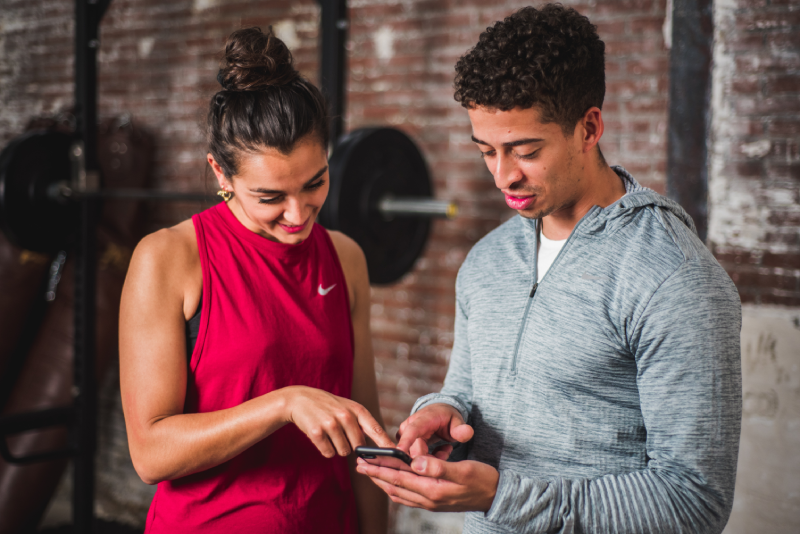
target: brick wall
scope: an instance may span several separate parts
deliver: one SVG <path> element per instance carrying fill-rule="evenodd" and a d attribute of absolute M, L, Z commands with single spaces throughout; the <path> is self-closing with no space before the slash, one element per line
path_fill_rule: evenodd
<path fill-rule="evenodd" d="M 473 243 L 511 215 L 471 142 L 467 114 L 452 98 L 453 67 L 458 57 L 474 44 L 481 30 L 526 3 L 497 0 L 354 0 L 349 3 L 351 20 L 347 129 L 386 123 L 410 133 L 424 153 L 434 177 L 437 197 L 458 200 L 463 216 L 452 222 L 435 221 L 427 250 L 413 271 L 394 287 L 374 287 L 372 316 L 381 401 L 385 419 L 393 433 L 419 395 L 438 389 L 445 374 L 452 339 L 455 273 Z M 273 24 L 292 49 L 299 67 L 310 79 L 317 79 L 319 9 L 314 1 L 114 0 L 101 27 L 100 70 L 100 112 L 103 117 L 128 112 L 154 135 L 157 143 L 155 184 L 160 188 L 193 190 L 211 185 L 205 176 L 204 147 L 200 128 L 208 99 L 216 89 L 217 56 L 227 34 L 241 26 Z M 625 166 L 643 183 L 663 193 L 666 153 L 667 82 L 668 56 L 662 32 L 666 9 L 665 0 L 592 0 L 568 4 L 592 18 L 607 46 L 606 134 L 600 144 L 608 162 Z M 68 0 L 5 0 L 0 18 L 0 144 L 19 133 L 30 116 L 62 110 L 72 101 L 72 2 Z M 773 91 L 776 99 L 771 109 L 786 109 L 793 104 L 781 91 L 793 87 L 786 77 L 761 74 L 763 65 L 790 61 L 769 51 L 791 36 L 780 27 L 786 17 L 774 18 L 775 28 L 763 28 L 755 10 L 752 27 L 736 27 L 740 35 L 761 35 L 761 52 L 747 51 L 749 41 L 742 41 L 740 52 L 758 91 Z M 758 160 L 765 174 L 780 167 L 785 184 L 798 167 L 780 162 L 797 155 L 797 123 L 775 119 L 746 122 L 763 130 L 736 130 L 743 143 L 770 138 L 770 154 Z M 762 249 L 716 237 L 729 231 L 728 221 L 717 223 L 714 243 L 726 263 L 730 254 L 741 254 L 743 266 Z M 202 206 L 183 204 L 151 208 L 153 228 L 185 219 Z M 788 208 L 776 213 L 774 222 L 754 221 L 782 239 L 787 249 L 761 247 L 785 258 L 791 236 L 782 230 L 793 216 Z M 743 175 L 767 197 L 773 193 L 767 175 Z M 750 109 L 762 109 L 758 96 L 741 94 Z M 736 151 L 735 159 L 747 167 L 752 161 Z M 716 195 L 717 213 L 730 203 Z M 788 4 L 782 8 L 764 5 L 763 11 L 789 10 Z M 769 261 L 765 251 L 759 261 Z"/>
<path fill-rule="evenodd" d="M 436 222 L 428 250 L 414 271 L 396 287 L 375 289 L 373 314 L 384 404 L 390 424 L 397 424 L 417 395 L 435 389 L 442 379 L 452 338 L 453 286 L 456 271 L 471 245 L 510 214 L 470 141 L 467 114 L 452 100 L 453 65 L 486 27 L 526 2 L 370 1 L 351 1 L 350 63 L 347 128 L 387 123 L 407 131 L 421 146 L 434 176 L 437 196 L 459 200 L 463 215 L 457 222 Z M 101 27 L 100 70 L 100 114 L 106 116 L 129 112 L 157 137 L 156 185 L 172 189 L 193 189 L 206 186 L 203 141 L 200 127 L 208 98 L 216 90 L 217 54 L 227 34 L 240 26 L 273 24 L 290 43 L 300 70 L 316 80 L 319 9 L 314 2 L 257 1 L 222 2 L 218 0 L 170 1 L 114 0 Z M 601 144 L 608 161 L 623 164 L 644 182 L 658 190 L 664 190 L 667 71 L 668 54 L 661 35 L 665 9 L 664 1 L 629 0 L 571 4 L 593 19 L 607 45 L 608 92 L 605 107 L 607 132 Z M 8 141 L 32 115 L 57 111 L 71 104 L 72 2 L 60 0 L 45 2 L 5 2 L 1 98 L 8 103 L 0 123 L 0 141 Z M 177 222 L 199 207 L 183 205 L 153 212 L 153 226 Z"/>
<path fill-rule="evenodd" d="M 714 61 L 710 195 L 710 222 L 709 241 L 717 257 L 733 278 L 745 303 L 800 306 L 800 10 L 796 2 L 785 0 L 723 0 L 715 3 L 716 39 Z"/>
<path fill-rule="evenodd" d="M 471 130 L 466 112 L 452 98 L 452 83 L 456 59 L 476 43 L 479 32 L 527 3 L 518 1 L 410 2 L 360 0 L 351 2 L 351 35 L 347 127 L 352 128 L 386 123 L 406 131 L 418 142 L 432 171 L 437 197 L 458 200 L 463 215 L 454 222 L 436 222 L 427 251 L 414 270 L 395 287 L 373 289 L 373 325 L 381 399 L 387 424 L 394 429 L 406 416 L 416 397 L 438 389 L 446 371 L 454 318 L 454 283 L 457 270 L 474 242 L 513 214 L 505 205 L 470 138 Z M 608 162 L 624 165 L 645 184 L 663 192 L 665 182 L 668 49 L 663 44 L 664 2 L 627 0 L 570 4 L 595 22 L 607 47 L 607 93 L 605 107 L 606 134 L 600 144 Z"/>
<path fill-rule="evenodd" d="M 714 4 L 715 36 L 712 85 L 709 190 L 709 245 L 735 282 L 743 302 L 742 355 L 743 383 L 743 412 L 739 459 L 734 506 L 725 534 L 743 534 L 753 532 L 791 533 L 800 530 L 800 462 L 796 459 L 800 441 L 800 413 L 797 409 L 800 357 L 800 208 L 800 5 L 790 0 L 716 0 Z"/>

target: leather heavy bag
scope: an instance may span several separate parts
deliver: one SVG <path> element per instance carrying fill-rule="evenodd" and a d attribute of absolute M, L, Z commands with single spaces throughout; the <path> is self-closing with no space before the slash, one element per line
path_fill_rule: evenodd
<path fill-rule="evenodd" d="M 48 308 L 39 332 L 4 410 L 5 415 L 56 406 L 70 403 L 73 380 L 73 261 L 69 254 L 54 302 Z M 109 203 L 105 206 L 98 233 L 97 321 L 97 377 L 101 380 L 106 368 L 117 352 L 119 300 L 132 246 L 140 237 L 143 228 L 137 207 L 131 208 L 120 203 L 115 209 Z M 0 534 L 33 530 L 38 525 L 64 471 L 66 459 L 22 466 L 10 465 L 0 459 Z M 127 120 L 101 124 L 98 154 L 104 178 L 109 188 L 145 187 L 152 159 L 152 143 L 147 135 L 137 129 Z M 13 454 L 23 455 L 61 448 L 67 444 L 67 429 L 54 428 L 20 435 L 8 441 Z"/>
<path fill-rule="evenodd" d="M 31 315 L 38 315 L 37 303 L 42 308 L 43 293 L 42 289 L 51 261 L 50 257 L 30 251 L 21 250 L 13 245 L 0 232 L 0 408 L 3 403 L 18 370 L 17 368 L 26 352 L 32 337 L 35 336 L 39 321 Z M 29 322 L 33 324 L 33 333 L 26 326 Z"/>
<path fill-rule="evenodd" d="M 20 249 L 9 242 L 5 235 L 0 233 L 0 312 L 0 409 L 2 409 L 24 361 L 25 356 L 38 331 L 44 309 L 44 295 L 46 280 L 52 257 L 34 252 Z M 26 127 L 26 131 L 39 130 L 47 130 L 67 132 L 71 131 L 70 114 L 64 114 L 54 117 L 32 119 Z"/>

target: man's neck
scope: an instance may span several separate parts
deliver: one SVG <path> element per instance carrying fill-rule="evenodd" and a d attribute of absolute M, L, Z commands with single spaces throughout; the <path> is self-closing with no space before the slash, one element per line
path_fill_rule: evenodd
<path fill-rule="evenodd" d="M 569 204 L 555 211 L 542 219 L 542 232 L 549 240 L 563 240 L 568 238 L 577 224 L 594 205 L 604 208 L 614 203 L 626 193 L 626 188 L 621 178 L 607 164 L 603 163 L 602 167 L 597 168 L 594 172 L 585 173 L 581 181 L 585 185 L 575 200 Z"/>

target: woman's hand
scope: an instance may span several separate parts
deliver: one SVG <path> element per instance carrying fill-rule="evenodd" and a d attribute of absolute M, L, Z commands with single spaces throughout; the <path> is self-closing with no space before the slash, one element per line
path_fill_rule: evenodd
<path fill-rule="evenodd" d="M 351 400 L 334 395 L 322 390 L 303 386 L 292 386 L 281 389 L 285 399 L 285 417 L 287 422 L 294 424 L 309 437 L 312 442 L 327 459 L 336 455 L 347 456 L 357 447 L 366 444 L 365 433 L 380 447 L 394 447 L 394 443 L 388 436 L 381 425 L 364 406 Z"/>

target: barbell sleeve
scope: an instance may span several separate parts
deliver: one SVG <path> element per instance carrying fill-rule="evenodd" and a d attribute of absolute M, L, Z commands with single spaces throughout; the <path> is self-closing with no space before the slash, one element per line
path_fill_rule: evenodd
<path fill-rule="evenodd" d="M 393 197 L 385 197 L 378 202 L 378 209 L 380 213 L 386 216 L 393 216 L 397 215 L 402 216 L 439 217 L 443 218 L 454 219 L 458 213 L 458 205 L 449 201 L 426 198 L 415 198 L 405 197 L 401 198 Z"/>

